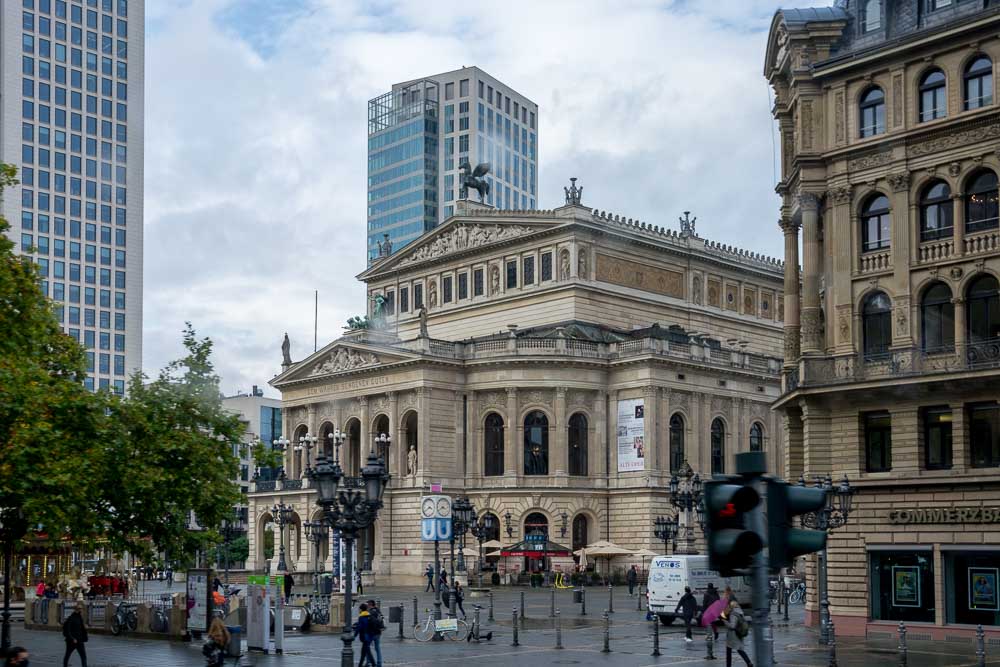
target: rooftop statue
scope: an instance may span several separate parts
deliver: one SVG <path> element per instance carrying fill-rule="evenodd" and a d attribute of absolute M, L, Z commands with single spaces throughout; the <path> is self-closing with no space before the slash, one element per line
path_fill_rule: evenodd
<path fill-rule="evenodd" d="M 290 341 L 287 332 L 284 335 L 283 341 L 281 347 L 283 358 L 282 365 L 291 365 L 292 363 L 290 355 Z"/>
<path fill-rule="evenodd" d="M 576 185 L 577 177 L 570 177 L 571 184 L 570 187 L 564 187 L 565 197 L 565 203 L 568 205 L 580 205 L 583 191 L 583 186 L 577 187 Z"/>
<path fill-rule="evenodd" d="M 490 186 L 485 176 L 490 170 L 490 164 L 485 162 L 478 164 L 473 171 L 468 161 L 464 160 L 460 166 L 460 177 L 459 182 L 461 190 L 461 198 L 464 199 L 468 198 L 468 191 L 470 188 L 476 190 L 479 194 L 480 204 L 484 201 L 486 196 L 490 194 Z"/>

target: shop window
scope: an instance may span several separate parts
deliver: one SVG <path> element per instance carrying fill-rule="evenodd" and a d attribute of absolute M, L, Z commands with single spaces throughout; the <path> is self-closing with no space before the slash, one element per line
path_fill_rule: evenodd
<path fill-rule="evenodd" d="M 952 467 L 952 410 L 949 406 L 926 407 L 922 410 L 925 462 L 925 468 L 930 469 L 947 469 Z"/>
<path fill-rule="evenodd" d="M 980 468 L 1000 466 L 1000 404 L 992 403 L 971 404 L 968 409 L 970 448 L 970 460 L 972 467 Z"/>
<path fill-rule="evenodd" d="M 930 353 L 954 350 L 954 308 L 951 289 L 944 282 L 937 282 L 926 290 L 921 301 L 921 325 L 923 350 Z"/>
<path fill-rule="evenodd" d="M 1000 625 L 1000 601 L 997 588 L 1000 565 L 1000 551 L 986 552 L 982 551 L 960 552 L 945 551 L 943 554 L 945 571 L 945 585 L 946 623 L 955 624 L 995 626 Z"/>
<path fill-rule="evenodd" d="M 862 417 L 864 437 L 866 472 L 883 472 L 891 470 L 891 417 L 887 411 L 864 413 Z"/>
<path fill-rule="evenodd" d="M 869 552 L 870 620 L 887 621 L 921 622 L 934 623 L 935 617 L 933 556 L 931 551 L 873 551 Z"/>
<path fill-rule="evenodd" d="M 883 358 L 887 355 L 892 341 L 891 320 L 891 302 L 888 296 L 883 292 L 875 292 L 866 298 L 862 309 L 863 341 L 865 358 L 870 360 Z"/>

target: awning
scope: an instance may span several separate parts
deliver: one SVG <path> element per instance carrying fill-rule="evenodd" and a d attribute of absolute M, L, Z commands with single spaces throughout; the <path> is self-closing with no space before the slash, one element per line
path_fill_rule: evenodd
<path fill-rule="evenodd" d="M 548 557 L 570 557 L 571 553 L 569 548 L 547 540 L 548 539 L 530 539 L 530 538 L 516 544 L 506 547 L 501 550 L 500 555 L 504 557 L 525 557 L 538 559 Z"/>

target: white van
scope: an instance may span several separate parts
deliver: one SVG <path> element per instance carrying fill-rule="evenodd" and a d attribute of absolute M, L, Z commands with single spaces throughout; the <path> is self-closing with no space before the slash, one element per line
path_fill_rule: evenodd
<path fill-rule="evenodd" d="M 702 598 L 710 582 L 716 587 L 721 596 L 727 585 L 731 587 L 734 593 L 741 602 L 749 602 L 750 588 L 744 581 L 744 577 L 740 576 L 726 578 L 708 568 L 708 555 L 675 555 L 654 557 L 651 564 L 648 579 L 647 596 L 648 608 L 652 613 L 657 614 L 664 625 L 670 625 L 678 615 L 675 611 L 686 586 L 690 587 L 696 598 L 700 610 Z"/>

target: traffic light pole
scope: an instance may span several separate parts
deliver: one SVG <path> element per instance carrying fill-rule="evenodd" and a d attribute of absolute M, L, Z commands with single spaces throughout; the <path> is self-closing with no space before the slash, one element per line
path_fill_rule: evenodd
<path fill-rule="evenodd" d="M 761 549 L 754 555 L 752 565 L 752 628 L 754 643 L 754 663 L 759 667 L 773 667 L 773 657 L 772 646 L 773 638 L 769 615 L 770 610 L 768 572 L 768 560 L 765 550 Z M 745 476 L 762 499 L 766 496 L 766 482 L 763 476 L 766 470 L 764 457 L 756 453 L 737 454 L 737 472 Z M 748 529 L 761 536 L 767 535 L 767 528 L 763 501 L 748 512 Z"/>

